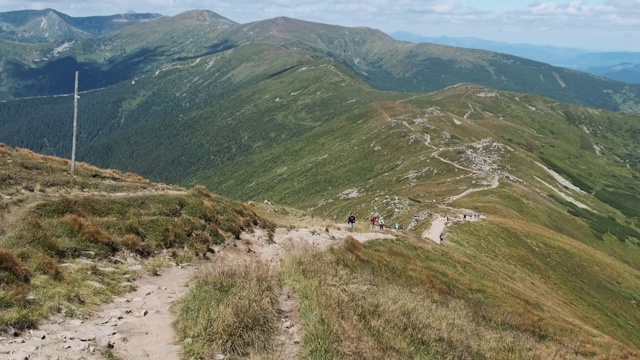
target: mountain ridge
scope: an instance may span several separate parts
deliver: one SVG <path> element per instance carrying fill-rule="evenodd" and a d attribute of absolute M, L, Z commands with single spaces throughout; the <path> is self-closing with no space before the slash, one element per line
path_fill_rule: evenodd
<path fill-rule="evenodd" d="M 395 32 L 390 35 L 396 39 L 416 43 L 435 43 L 445 45 L 488 50 L 512 55 L 541 62 L 582 71 L 606 77 L 610 79 L 631 84 L 639 84 L 636 71 L 630 72 L 619 71 L 614 68 L 621 62 L 630 62 L 636 65 L 640 64 L 640 52 L 598 52 L 579 49 L 540 45 L 513 43 L 486 40 L 472 37 L 428 37 L 406 32 Z"/>
<path fill-rule="evenodd" d="M 111 32 L 138 22 L 153 20 L 163 16 L 158 14 L 145 13 L 121 14 L 106 16 L 72 17 L 52 9 L 42 10 L 23 10 L 0 13 L 0 34 L 0 39 L 29 43 L 46 42 L 56 42 L 81 38 Z"/>
<path fill-rule="evenodd" d="M 53 203 L 39 206 L 23 226 L 16 226 L 7 244 L 42 244 L 43 256 L 72 255 L 91 248 L 101 257 L 121 247 L 143 255 L 154 249 L 193 246 L 198 257 L 220 256 L 220 248 L 207 246 L 227 238 L 238 239 L 244 229 L 256 230 L 255 235 L 223 250 L 254 257 L 257 244 L 271 246 L 276 238 L 291 246 L 289 235 L 277 237 L 253 228 L 259 224 L 278 230 L 261 211 L 284 222 L 293 239 L 300 233 L 294 224 L 320 224 L 300 236 L 313 243 L 336 244 L 324 252 L 306 249 L 283 261 L 278 273 L 256 270 L 270 279 L 249 281 L 265 291 L 252 298 L 234 281 L 248 277 L 221 271 L 221 281 L 199 278 L 193 296 L 215 290 L 211 297 L 200 302 L 203 313 L 188 311 L 186 328 L 195 331 L 179 341 L 195 357 L 221 353 L 211 340 L 211 304 L 233 304 L 234 317 L 218 328 L 236 330 L 240 313 L 247 322 L 242 334 L 255 334 L 258 317 L 244 317 L 256 298 L 271 299 L 272 310 L 260 312 L 277 315 L 281 283 L 300 301 L 305 334 L 300 340 L 298 355 L 319 358 L 402 358 L 433 357 L 546 359 L 555 357 L 598 358 L 637 357 L 640 332 L 640 115 L 631 111 L 637 102 L 634 87 L 516 57 L 449 47 L 399 43 L 372 29 L 348 29 L 280 18 L 253 24 L 232 24 L 197 11 L 180 18 L 163 18 L 131 26 L 102 37 L 79 41 L 63 52 L 70 65 L 59 70 L 65 77 L 80 64 L 92 64 L 106 75 L 121 74 L 110 86 L 81 94 L 76 159 L 169 183 L 205 185 L 215 192 L 244 201 L 243 205 L 212 195 L 203 185 L 183 193 L 148 196 L 54 198 L 59 182 L 75 186 L 74 194 L 91 185 L 118 189 L 121 174 L 83 169 L 77 184 L 68 173 L 68 160 L 58 159 L 53 169 L 46 158 L 9 158 L 0 169 L 0 190 L 14 201 L 52 193 Z M 69 156 L 74 97 L 50 97 L 0 102 L 0 141 L 50 154 Z M 45 280 L 57 273 L 19 249 L 11 248 L 11 259 L 22 259 Z M 10 299 L 12 305 L 24 297 L 24 273 L 16 266 L 0 274 L 23 291 Z M 355 239 L 365 231 L 380 234 L 380 239 L 361 244 Z M 368 221 L 373 216 L 382 217 L 390 229 L 373 228 Z M 349 213 L 358 218 L 353 232 L 343 231 Z M 25 184 L 14 174 L 30 174 L 32 170 L 42 171 Z M 0 156 L 13 156 L 21 151 L 0 147 Z M 42 65 L 37 83 L 47 80 L 47 63 Z M 272 334 L 280 319 L 268 321 L 266 332 Z M 253 356 L 251 348 L 224 355 Z M 87 68 L 80 77 L 99 83 Z M 231 287 L 230 295 L 214 292 Z"/>

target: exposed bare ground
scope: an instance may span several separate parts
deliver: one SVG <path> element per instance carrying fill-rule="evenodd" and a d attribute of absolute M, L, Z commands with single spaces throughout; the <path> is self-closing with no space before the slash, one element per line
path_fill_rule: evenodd
<path fill-rule="evenodd" d="M 146 359 L 175 360 L 180 359 L 180 346 L 173 344 L 176 338 L 172 324 L 175 319 L 170 310 L 171 305 L 188 291 L 188 280 L 199 271 L 194 266 L 172 266 L 162 271 L 160 276 L 144 275 L 135 282 L 136 290 L 103 306 L 92 315 L 84 319 L 66 319 L 60 316 L 54 316 L 40 326 L 40 330 L 15 338 L 0 338 L 0 356 L 7 359 L 103 359 L 102 352 L 112 347 L 112 351 L 119 359 Z M 236 262 L 264 261 L 275 268 L 286 253 L 300 246 L 314 246 L 325 248 L 338 244 L 349 235 L 362 242 L 374 239 L 396 238 L 391 232 L 351 232 L 347 229 L 331 226 L 300 229 L 276 229 L 273 241 L 269 240 L 266 232 L 259 230 L 252 234 L 243 233 L 240 241 L 216 247 L 210 256 L 211 262 L 204 266 L 222 266 Z M 290 288 L 285 287 L 280 297 L 280 311 L 283 328 L 277 340 L 280 349 L 276 352 L 281 359 L 295 359 L 298 355 L 298 346 L 304 330 L 298 320 L 298 301 Z"/>

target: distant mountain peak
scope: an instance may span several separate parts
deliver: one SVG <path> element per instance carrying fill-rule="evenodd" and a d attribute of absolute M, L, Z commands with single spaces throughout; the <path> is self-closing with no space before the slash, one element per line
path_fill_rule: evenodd
<path fill-rule="evenodd" d="M 179 14 L 172 17 L 176 19 L 181 19 L 198 22 L 209 22 L 222 21 L 232 23 L 236 23 L 231 20 L 216 13 L 210 10 L 200 9 L 194 9 Z"/>
<path fill-rule="evenodd" d="M 65 14 L 53 9 L 48 8 L 41 10 L 24 10 L 5 12 L 0 12 L 0 34 L 0 39 L 28 43 L 42 43 L 74 40 L 94 35 L 107 33 L 140 22 L 151 20 L 162 16 L 157 14 L 147 14 L 131 13 L 108 16 L 74 17 Z"/>

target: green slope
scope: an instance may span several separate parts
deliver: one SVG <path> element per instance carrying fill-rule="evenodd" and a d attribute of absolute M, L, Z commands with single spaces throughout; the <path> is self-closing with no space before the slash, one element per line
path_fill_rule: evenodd
<path fill-rule="evenodd" d="M 135 24 L 100 36 L 84 37 L 65 46 L 63 51 L 53 51 L 64 44 L 54 42 L 47 44 L 49 49 L 40 56 L 13 63 L 0 87 L 13 87 L 9 98 L 70 92 L 72 88 L 71 80 L 63 81 L 67 87 L 62 86 L 55 73 L 71 73 L 78 68 L 91 75 L 82 84 L 83 89 L 94 89 L 132 79 L 181 59 L 196 58 L 238 46 L 260 46 L 266 44 L 274 44 L 294 52 L 303 49 L 317 56 L 341 63 L 376 89 L 409 92 L 435 91 L 462 82 L 470 82 L 503 90 L 536 93 L 562 101 L 609 109 L 638 112 L 640 86 L 625 84 L 583 73 L 503 54 L 431 44 L 414 44 L 398 41 L 377 30 L 365 28 L 349 28 L 309 22 L 282 17 L 246 24 L 238 24 L 212 12 L 195 10 L 172 17 L 165 17 Z"/>
<path fill-rule="evenodd" d="M 225 165 L 215 172 L 202 171 L 189 182 L 209 184 L 214 191 L 249 200 L 285 203 L 343 221 L 346 213 L 353 212 L 364 222 L 376 210 L 391 224 L 398 222 L 408 224 L 423 212 L 453 216 L 460 214 L 458 208 L 481 211 L 489 218 L 485 222 L 454 225 L 448 229 L 449 257 L 455 257 L 455 265 L 426 262 L 424 271 L 436 271 L 443 274 L 444 282 L 460 288 L 455 298 L 472 297 L 495 311 L 494 307 L 527 308 L 546 334 L 578 332 L 593 339 L 615 339 L 634 347 L 640 345 L 637 329 L 640 324 L 638 281 L 640 274 L 640 219 L 637 214 L 638 174 L 638 117 L 562 104 L 541 97 L 496 91 L 475 86 L 463 85 L 432 94 L 416 96 L 398 101 L 374 103 L 304 135 L 300 139 Z M 376 267 L 389 260 L 385 256 L 398 256 L 394 245 L 385 245 L 384 249 L 371 250 L 368 256 Z M 562 186 L 538 163 L 553 169 L 574 184 Z M 418 236 L 434 217 L 428 216 L 426 220 L 418 221 L 412 232 Z M 592 210 L 582 209 L 562 198 L 558 191 Z M 451 202 L 446 200 L 471 189 L 482 189 Z M 489 183 L 493 176 L 499 177 L 499 186 L 491 190 Z M 587 336 L 586 328 L 596 331 Z"/>

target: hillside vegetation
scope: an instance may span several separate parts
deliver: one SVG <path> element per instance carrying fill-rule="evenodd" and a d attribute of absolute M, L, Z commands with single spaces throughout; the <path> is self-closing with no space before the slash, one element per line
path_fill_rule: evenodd
<path fill-rule="evenodd" d="M 387 224 L 402 223 L 418 236 L 439 216 L 457 218 L 481 211 L 488 221 L 449 225 L 443 260 L 425 254 L 424 271 L 443 283 L 432 290 L 463 301 L 468 306 L 482 305 L 480 313 L 511 314 L 490 319 L 500 324 L 524 318 L 542 338 L 554 338 L 559 334 L 591 343 L 594 348 L 605 349 L 604 339 L 626 340 L 632 348 L 639 346 L 638 329 L 640 318 L 638 284 L 640 265 L 640 223 L 637 212 L 638 176 L 638 117 L 566 105 L 536 96 L 501 92 L 471 85 L 461 85 L 434 94 L 414 96 L 403 101 L 374 103 L 303 136 L 298 140 L 228 165 L 214 175 L 204 172 L 192 181 L 212 184 L 212 188 L 235 197 L 289 204 L 342 221 L 352 211 L 363 223 L 376 211 L 387 220 Z M 403 274 L 413 271 L 422 248 L 399 250 L 404 244 L 365 245 L 368 265 L 379 267 L 382 274 Z M 413 287 L 433 286 L 433 280 L 422 280 Z M 379 348 L 380 359 L 393 354 Z M 545 359 L 552 355 L 535 355 Z"/>
<path fill-rule="evenodd" d="M 258 224 L 263 228 L 271 228 L 270 224 L 242 205 L 212 194 L 202 187 L 189 190 L 152 183 L 136 175 L 110 170 L 101 170 L 85 164 L 79 164 L 76 178 L 69 175 L 69 161 L 35 154 L 25 150 L 11 148 L 0 145 L 0 156 L 0 273 L 0 328 L 8 325 L 19 330 L 34 328 L 40 319 L 52 313 L 62 312 L 71 317 L 82 315 L 99 303 L 111 300 L 111 296 L 129 291 L 133 285 L 127 282 L 136 272 L 123 258 L 146 259 L 168 250 L 176 263 L 188 262 L 207 251 L 208 246 L 239 237 L 240 231 L 249 231 Z M 150 271 L 154 271 L 154 263 L 150 262 Z"/>
<path fill-rule="evenodd" d="M 297 303 L 297 323 L 304 332 L 294 343 L 301 358 L 538 358 L 585 358 L 608 359 L 640 357 L 640 121 L 636 87 L 496 53 L 396 42 L 374 29 L 344 28 L 283 18 L 240 25 L 207 11 L 195 11 L 137 24 L 98 37 L 82 39 L 67 48 L 65 61 L 30 66 L 26 48 L 14 47 L 27 61 L 14 66 L 0 86 L 15 95 L 58 93 L 48 85 L 51 73 L 62 74 L 81 63 L 93 66 L 80 99 L 81 114 L 78 158 L 94 165 L 120 170 L 102 170 L 83 164 L 76 179 L 67 175 L 68 161 L 6 147 L 0 147 L 1 240 L 2 250 L 0 321 L 28 329 L 47 313 L 96 303 L 125 290 L 120 281 L 129 274 L 126 266 L 106 271 L 96 263 L 124 255 L 145 258 L 161 252 L 179 262 L 199 256 L 211 246 L 228 240 L 244 253 L 228 268 L 222 262 L 196 279 L 189 294 L 176 308 L 185 358 L 212 358 L 221 352 L 232 357 L 277 357 L 282 292 Z M 67 156 L 70 152 L 72 96 L 55 96 L 0 102 L 0 140 L 50 155 Z M 384 218 L 392 230 L 369 230 L 367 220 L 375 214 Z M 135 172 L 151 179 L 190 186 L 192 190 L 156 184 L 122 171 Z M 339 230 L 351 211 L 358 217 L 355 232 Z M 201 183 L 216 193 L 252 203 L 246 206 L 210 193 Z M 255 231 L 254 238 L 235 243 L 243 233 Z M 89 254 L 95 258 L 88 263 L 74 259 Z M 295 249 L 295 237 L 310 248 Z M 15 73 L 27 78 L 24 84 L 15 81 Z M 255 264 L 259 254 L 270 265 Z"/>

